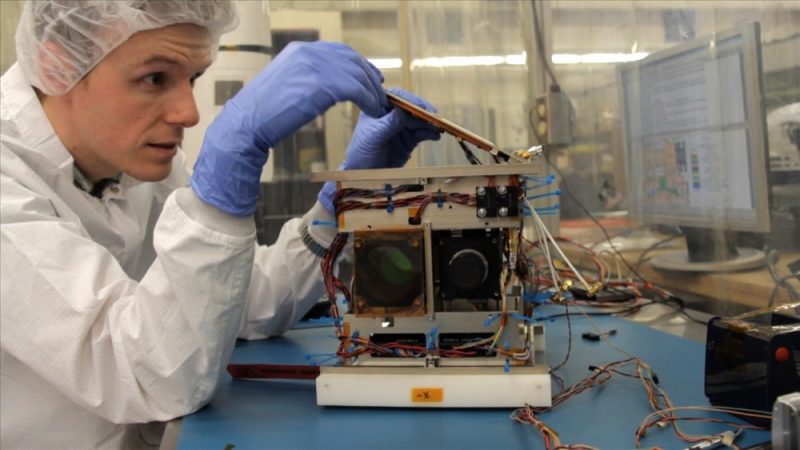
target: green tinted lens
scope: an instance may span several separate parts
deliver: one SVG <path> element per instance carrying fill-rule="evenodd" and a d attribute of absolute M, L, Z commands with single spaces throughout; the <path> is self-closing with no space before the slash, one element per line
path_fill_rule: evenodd
<path fill-rule="evenodd" d="M 389 283 L 396 286 L 405 286 L 411 282 L 413 275 L 412 271 L 413 265 L 407 256 L 401 251 L 396 248 L 388 247 L 383 247 L 379 249 L 380 255 L 379 271 L 382 278 Z"/>

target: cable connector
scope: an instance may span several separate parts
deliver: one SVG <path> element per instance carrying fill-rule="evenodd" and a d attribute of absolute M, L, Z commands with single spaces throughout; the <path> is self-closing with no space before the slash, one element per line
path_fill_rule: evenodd
<path fill-rule="evenodd" d="M 598 292 L 604 288 L 603 283 L 599 281 L 598 281 L 590 285 L 588 290 L 587 291 L 588 296 L 590 297 L 594 297 L 597 293 Z"/>
<path fill-rule="evenodd" d="M 618 330 L 612 329 L 605 333 L 600 334 L 591 332 L 586 332 L 582 333 L 582 339 L 592 341 L 598 341 L 604 336 L 612 336 L 616 334 Z"/>
<path fill-rule="evenodd" d="M 562 304 L 566 301 L 566 297 L 560 292 L 555 292 L 550 298 L 550 302 L 556 304 Z"/>
<path fill-rule="evenodd" d="M 514 155 L 524 160 L 530 160 L 542 156 L 543 152 L 543 148 L 540 144 L 536 146 L 533 146 L 527 149 L 520 149 L 515 151 Z"/>

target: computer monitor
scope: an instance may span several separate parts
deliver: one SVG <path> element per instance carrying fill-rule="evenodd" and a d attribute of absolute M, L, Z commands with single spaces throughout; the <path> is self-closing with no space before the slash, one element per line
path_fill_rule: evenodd
<path fill-rule="evenodd" d="M 736 249 L 735 231 L 769 232 L 768 152 L 766 145 L 759 23 L 749 23 L 702 39 L 698 39 L 652 54 L 640 61 L 621 65 L 617 71 L 628 182 L 627 193 L 631 215 L 646 224 L 678 225 L 686 237 L 688 252 L 681 255 L 669 254 L 651 260 L 656 268 L 690 271 L 738 270 L 763 265 L 763 254 L 753 249 Z"/>

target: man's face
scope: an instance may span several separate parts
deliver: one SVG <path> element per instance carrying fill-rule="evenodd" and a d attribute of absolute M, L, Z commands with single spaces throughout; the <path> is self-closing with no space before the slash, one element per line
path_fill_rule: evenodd
<path fill-rule="evenodd" d="M 110 53 L 72 89 L 58 100 L 64 103 L 67 115 L 61 118 L 63 127 L 56 127 L 59 136 L 72 154 L 78 166 L 91 181 L 115 176 L 121 172 L 141 181 L 160 181 L 169 175 L 174 157 L 183 137 L 183 129 L 198 124 L 199 117 L 192 90 L 196 78 L 207 68 L 211 61 L 211 38 L 206 28 L 189 24 L 180 24 L 137 33 Z"/>

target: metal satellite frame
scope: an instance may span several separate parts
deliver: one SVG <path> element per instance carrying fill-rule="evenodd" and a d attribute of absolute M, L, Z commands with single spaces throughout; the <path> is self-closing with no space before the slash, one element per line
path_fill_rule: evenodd
<path fill-rule="evenodd" d="M 544 328 L 530 320 L 532 306 L 523 300 L 523 283 L 514 273 L 524 222 L 525 176 L 538 170 L 530 162 L 538 149 L 507 153 L 496 150 L 493 144 L 412 105 L 399 105 L 395 97 L 390 101 L 444 130 L 489 152 L 504 164 L 344 171 L 313 173 L 312 181 L 332 180 L 337 182 L 336 207 L 339 236 L 322 265 L 330 298 L 336 286 L 345 293 L 349 310 L 340 317 L 336 311 L 339 365 L 322 367 L 316 382 L 318 405 L 414 407 L 476 407 L 549 406 L 551 402 L 550 375 L 544 359 Z M 352 242 L 354 258 L 353 279 L 348 283 L 333 277 L 335 254 L 344 247 L 342 235 Z"/>

